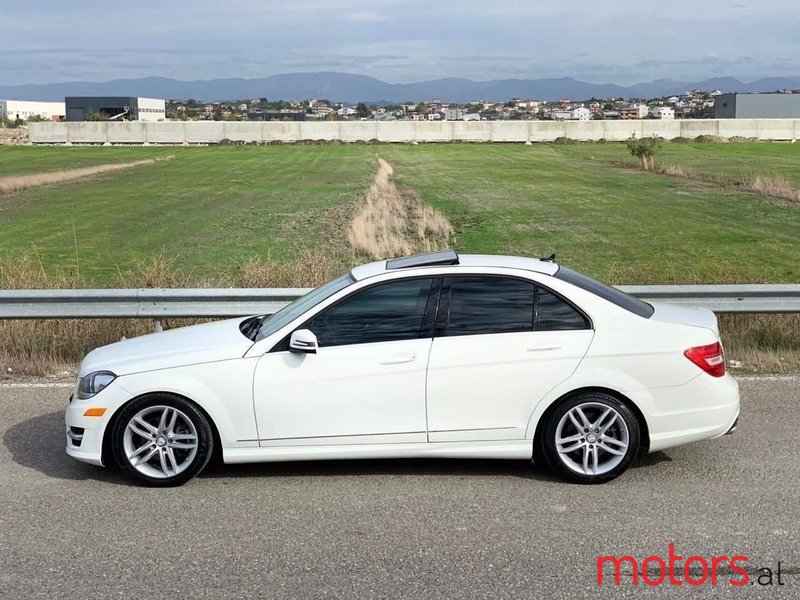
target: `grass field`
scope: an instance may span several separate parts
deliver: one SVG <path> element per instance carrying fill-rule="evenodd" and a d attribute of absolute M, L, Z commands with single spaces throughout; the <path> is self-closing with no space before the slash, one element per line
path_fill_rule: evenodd
<path fill-rule="evenodd" d="M 0 196 L 0 259 L 35 251 L 46 270 L 77 268 L 90 285 L 105 285 L 137 263 L 158 254 L 173 260 L 177 268 L 211 274 L 235 269 L 237 264 L 254 257 L 292 258 L 300 248 L 323 249 L 342 240 L 350 206 L 359 201 L 371 181 L 379 155 L 393 166 L 397 184 L 446 214 L 455 229 L 456 247 L 461 251 L 534 255 L 556 254 L 565 263 L 616 283 L 683 282 L 800 282 L 800 208 L 727 187 L 622 168 L 618 164 L 631 160 L 623 144 L 587 145 L 491 145 L 202 147 L 198 148 L 0 147 L 0 176 L 170 156 L 175 159 L 76 182 Z M 711 173 L 779 173 L 795 181 L 800 175 L 800 145 L 775 144 L 665 144 L 657 159 Z"/>
<path fill-rule="evenodd" d="M 439 248 L 452 230 L 451 244 L 461 251 L 542 256 L 556 253 L 559 261 L 614 284 L 667 283 L 800 282 L 800 204 L 745 191 L 740 183 L 756 176 L 781 177 L 789 186 L 800 185 L 800 145 L 758 143 L 716 144 L 664 144 L 656 158 L 656 167 L 669 165 L 690 170 L 690 176 L 669 176 L 637 169 L 623 144 L 483 145 L 312 145 L 249 147 L 0 147 L 0 190 L 11 188 L 8 177 L 33 181 L 39 174 L 153 159 L 158 161 L 69 181 L 0 194 L 0 287 L 161 286 L 305 286 L 317 284 L 368 257 L 352 243 L 355 224 L 361 222 L 360 237 L 389 235 L 387 248 Z M 0 322 L 0 366 L 18 373 L 43 374 L 67 368 L 92 347 L 148 331 L 147 321 L 96 321 Z M 720 320 L 728 353 L 751 370 L 774 372 L 800 370 L 800 316 L 727 316 Z M 439 239 L 416 238 L 426 226 L 439 233 Z M 388 162 L 381 184 L 376 176 L 380 158 Z"/>

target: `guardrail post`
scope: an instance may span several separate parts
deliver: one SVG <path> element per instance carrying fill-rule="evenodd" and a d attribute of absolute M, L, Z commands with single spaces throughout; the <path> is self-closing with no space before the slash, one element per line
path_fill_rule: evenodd
<path fill-rule="evenodd" d="M 163 330 L 161 319 L 154 319 L 153 322 L 153 329 L 155 333 L 162 332 Z"/>

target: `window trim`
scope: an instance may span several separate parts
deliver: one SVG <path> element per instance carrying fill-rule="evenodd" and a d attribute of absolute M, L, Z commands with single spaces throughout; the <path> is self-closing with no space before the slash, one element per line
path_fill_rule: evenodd
<path fill-rule="evenodd" d="M 436 317 L 428 315 L 431 310 L 436 316 L 440 303 L 441 283 L 443 275 L 420 274 L 412 276 L 388 279 L 372 283 L 359 288 L 331 303 L 301 322 L 298 326 L 294 327 L 266 353 L 289 351 L 289 342 L 293 332 L 302 329 L 308 329 L 311 322 L 320 315 L 356 295 L 376 287 L 421 279 L 432 279 L 421 327 L 417 337 L 406 340 L 388 340 L 392 341 L 407 341 L 417 339 L 428 339 L 434 337 L 434 325 Z M 359 342 L 352 344 L 342 344 L 334 346 L 320 346 L 320 349 L 355 346 L 373 343 L 387 343 L 385 342 Z"/>
<path fill-rule="evenodd" d="M 594 330 L 594 323 L 588 313 L 562 294 L 543 284 L 539 280 L 510 274 L 486 273 L 464 273 L 462 274 L 446 274 L 444 278 L 434 332 L 434 338 L 441 337 L 465 337 L 481 335 L 496 335 L 526 333 L 547 333 L 557 331 L 581 331 Z M 447 335 L 447 329 L 450 315 L 451 281 L 457 278 L 476 278 L 474 277 L 511 279 L 518 280 L 534 286 L 533 313 L 530 330 L 488 333 L 476 333 L 457 335 Z M 538 288 L 544 289 L 576 311 L 584 320 L 586 327 L 581 329 L 565 330 L 538 330 L 534 328 L 538 314 Z"/>

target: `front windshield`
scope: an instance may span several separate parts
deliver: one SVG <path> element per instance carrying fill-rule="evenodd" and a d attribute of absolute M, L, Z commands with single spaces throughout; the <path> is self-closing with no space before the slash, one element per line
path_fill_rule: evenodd
<path fill-rule="evenodd" d="M 314 289 L 264 320 L 260 326 L 255 341 L 259 341 L 271 335 L 324 300 L 355 282 L 354 277 L 347 273 Z"/>

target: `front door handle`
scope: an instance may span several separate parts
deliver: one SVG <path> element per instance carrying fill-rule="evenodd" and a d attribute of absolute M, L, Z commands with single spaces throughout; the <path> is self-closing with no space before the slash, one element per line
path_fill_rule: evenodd
<path fill-rule="evenodd" d="M 562 346 L 562 342 L 555 340 L 547 342 L 544 342 L 527 347 L 526 350 L 530 352 L 535 352 L 553 350 L 560 349 Z"/>
<path fill-rule="evenodd" d="M 382 360 L 380 364 L 385 365 L 390 365 L 407 363 L 416 360 L 416 354 L 405 354 L 395 355 Z"/>

